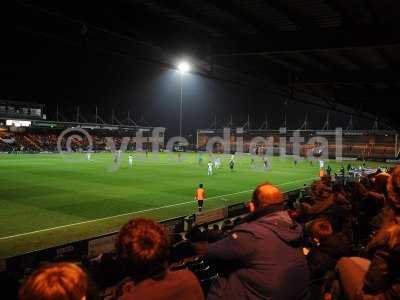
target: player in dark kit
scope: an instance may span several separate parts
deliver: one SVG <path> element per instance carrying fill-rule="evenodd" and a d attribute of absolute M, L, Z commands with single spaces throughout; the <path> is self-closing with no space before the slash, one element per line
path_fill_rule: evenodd
<path fill-rule="evenodd" d="M 332 169 L 331 169 L 330 165 L 328 165 L 327 170 L 327 175 L 330 176 L 331 176 Z"/>
<path fill-rule="evenodd" d="M 234 164 L 235 164 L 233 159 L 232 158 L 229 162 L 229 167 L 232 172 L 234 169 Z"/>
<path fill-rule="evenodd" d="M 345 175 L 345 169 L 343 165 L 342 165 L 340 169 L 340 176 L 344 177 Z"/>

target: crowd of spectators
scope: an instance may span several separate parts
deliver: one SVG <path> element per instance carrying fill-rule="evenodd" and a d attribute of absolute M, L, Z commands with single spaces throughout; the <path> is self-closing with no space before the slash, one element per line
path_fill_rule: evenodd
<path fill-rule="evenodd" d="M 222 223 L 194 227 L 185 234 L 170 235 L 162 225 L 149 219 L 133 219 L 122 227 L 117 238 L 115 252 L 103 254 L 94 261 L 84 261 L 79 264 L 61 262 L 45 266 L 28 276 L 20 288 L 19 295 L 20 300 L 53 299 L 98 299 L 100 290 L 103 299 L 255 299 L 299 300 L 306 299 L 394 300 L 400 298 L 400 165 L 384 173 L 376 172 L 357 181 L 332 180 L 327 176 L 307 187 L 301 197 L 287 201 L 277 187 L 267 183 L 256 186 L 249 205 L 249 213 L 233 220 L 226 220 Z"/>
<path fill-rule="evenodd" d="M 4 132 L 0 134 L 0 152 L 17 153 L 58 152 L 58 142 L 61 132 L 53 131 L 46 131 L 44 132 Z M 77 152 L 86 151 L 90 149 L 92 151 L 102 151 L 110 149 L 110 144 L 107 139 L 107 137 L 111 137 L 116 148 L 119 149 L 122 142 L 122 133 L 117 132 L 90 132 L 91 144 L 89 148 L 89 141 L 87 137 L 72 131 L 73 134 L 63 136 L 60 142 L 61 147 L 66 148 L 68 143 L 71 150 Z M 127 150 L 134 149 L 134 143 L 131 139 L 127 146 Z"/>
<path fill-rule="evenodd" d="M 58 139 L 63 131 L 58 128 L 48 128 L 32 129 L 30 128 L 15 132 L 4 129 L 0 134 L 0 152 L 27 152 L 31 153 L 44 152 L 56 152 Z M 357 141 L 352 134 L 350 139 L 344 139 L 341 150 L 343 157 L 362 157 L 366 159 L 379 159 L 392 158 L 395 151 L 393 136 L 382 136 L 376 135 L 377 143 L 369 143 L 367 136 L 358 136 Z M 109 145 L 106 137 L 111 137 L 118 149 L 124 137 L 136 136 L 135 132 L 119 130 L 95 129 L 84 129 L 90 134 L 92 141 L 92 151 L 99 151 L 109 150 Z M 75 135 L 70 141 L 72 151 L 86 151 L 89 147 L 88 140 L 82 133 L 72 130 L 71 135 Z M 244 150 L 242 151 L 259 155 L 266 152 L 266 148 L 262 146 L 251 150 L 251 139 L 255 136 L 248 136 L 244 141 Z M 306 144 L 302 144 L 299 149 L 300 155 L 305 156 L 312 148 L 315 156 L 320 155 L 321 148 L 320 144 L 316 143 L 312 146 Z M 198 144 L 195 148 L 202 151 L 206 151 L 206 145 L 210 138 L 200 136 Z M 329 155 L 335 155 L 336 150 L 334 141 L 330 141 L 329 146 L 327 150 Z M 289 140 L 285 151 L 289 154 L 293 154 L 293 145 Z M 7 143 L 2 141 L 2 136 L 11 137 L 15 142 Z M 214 152 L 222 152 L 223 148 L 221 144 L 215 144 Z M 134 150 L 134 142 L 130 140 L 127 146 L 127 150 Z M 280 138 L 279 134 L 268 133 L 277 140 Z M 143 149 L 150 148 L 150 144 L 144 143 Z M 274 147 L 274 152 L 278 153 L 279 147 Z M 143 137 L 149 133 L 144 132 Z M 65 138 L 69 137 L 68 133 Z"/>

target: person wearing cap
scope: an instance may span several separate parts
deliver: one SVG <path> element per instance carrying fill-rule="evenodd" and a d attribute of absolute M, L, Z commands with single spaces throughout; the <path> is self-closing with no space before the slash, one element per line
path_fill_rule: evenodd
<path fill-rule="evenodd" d="M 302 234 L 302 227 L 291 219 L 283 207 L 283 194 L 278 188 L 268 183 L 258 185 L 254 192 L 250 204 L 250 214 L 223 239 L 209 245 L 208 250 L 208 258 L 217 262 L 229 262 L 229 266 L 234 269 L 224 277 L 220 276 L 212 285 L 206 299 L 227 299 L 231 300 L 240 299 L 262 299 L 289 300 L 304 299 L 308 294 L 309 272 L 305 258 L 300 247 L 300 242 Z"/>

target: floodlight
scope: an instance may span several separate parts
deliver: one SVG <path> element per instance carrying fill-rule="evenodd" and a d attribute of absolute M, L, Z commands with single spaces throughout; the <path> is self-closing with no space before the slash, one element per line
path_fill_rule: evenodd
<path fill-rule="evenodd" d="M 188 72 L 190 70 L 190 66 L 188 62 L 184 61 L 183 61 L 179 63 L 177 67 L 180 73 L 182 74 Z"/>

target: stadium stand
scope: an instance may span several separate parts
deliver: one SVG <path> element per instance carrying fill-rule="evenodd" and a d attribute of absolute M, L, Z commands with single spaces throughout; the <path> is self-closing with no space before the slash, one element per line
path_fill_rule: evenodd
<path fill-rule="evenodd" d="M 348 131 L 342 133 L 342 139 L 341 156 L 347 159 L 378 160 L 396 159 L 397 139 L 397 133 L 389 131 Z M 0 152 L 10 153 L 19 152 L 29 153 L 50 152 L 56 152 L 58 139 L 64 128 L 65 130 L 65 124 L 59 123 L 53 123 L 59 128 L 29 128 L 19 129 L 17 132 L 9 130 L 0 131 Z M 306 141 L 300 145 L 300 156 L 306 156 L 309 151 L 317 152 L 324 150 L 330 158 L 335 158 L 337 153 L 335 137 L 332 131 L 307 131 L 300 134 Z M 91 135 L 93 142 L 92 151 L 100 151 L 109 150 L 106 137 L 112 137 L 117 148 L 119 148 L 123 137 L 134 137 L 139 128 L 131 127 L 128 132 L 120 126 L 116 126 L 113 130 L 101 128 L 97 129 L 86 128 L 80 123 L 77 128 L 83 128 Z M 266 138 L 273 137 L 273 155 L 279 155 L 280 148 L 279 139 L 281 136 L 278 131 L 271 131 L 248 130 L 244 138 L 244 152 L 251 153 L 255 152 L 254 145 L 249 145 L 252 138 L 259 137 Z M 186 150 L 205 151 L 207 142 L 214 136 L 223 136 L 222 131 L 218 130 L 199 130 L 198 135 L 197 144 Z M 73 151 L 79 151 L 87 149 L 88 145 L 88 139 L 79 139 L 72 137 L 71 142 L 71 147 Z M 326 138 L 329 143 L 326 150 L 318 144 L 308 145 L 307 141 L 315 135 Z M 293 155 L 293 145 L 287 137 L 285 149 L 288 155 Z M 238 136 L 232 131 L 231 142 L 232 151 L 236 150 L 236 140 Z M 127 146 L 127 150 L 136 148 L 134 140 L 130 140 Z M 216 152 L 222 152 L 222 146 L 217 143 L 213 150 Z M 144 142 L 143 149 L 150 147 L 150 143 Z M 265 150 L 269 146 L 263 145 L 256 146 Z M 293 132 L 288 132 L 286 136 L 290 137 Z M 164 148 L 164 143 L 161 141 L 160 148 Z M 144 132 L 143 137 L 149 134 Z M 316 152 L 314 156 L 319 156 Z"/>
<path fill-rule="evenodd" d="M 238 129 L 230 129 L 231 138 L 230 143 L 233 151 L 236 150 L 238 138 L 242 138 L 244 152 L 254 153 L 256 149 L 263 148 L 273 147 L 273 151 L 268 153 L 278 156 L 281 147 L 280 140 L 283 136 L 293 137 L 296 132 L 300 138 L 304 138 L 304 143 L 300 144 L 299 155 L 306 156 L 307 152 L 312 151 L 317 155 L 318 150 L 326 151 L 328 157 L 335 158 L 339 149 L 342 156 L 348 158 L 379 159 L 387 159 L 396 157 L 397 149 L 397 132 L 389 130 L 345 130 L 341 131 L 341 142 L 336 141 L 335 130 L 285 130 L 284 135 L 278 130 L 265 130 L 245 129 L 240 128 Z M 223 129 L 199 129 L 197 132 L 197 149 L 201 150 L 205 150 L 207 144 L 213 137 L 223 137 Z M 317 136 L 321 138 L 325 138 L 328 143 L 325 147 L 317 142 L 313 144 L 307 144 L 309 140 Z M 286 154 L 293 155 L 293 142 L 287 138 L 284 146 Z M 252 145 L 251 141 L 256 138 L 266 139 L 266 142 L 260 142 L 256 145 Z M 223 146 L 217 143 L 214 149 L 215 152 L 222 151 Z M 272 138 L 272 144 L 268 145 L 268 138 Z"/>
<path fill-rule="evenodd" d="M 11 292 L 10 300 L 16 298 L 18 285 L 22 284 L 20 291 L 20 299 L 39 299 L 26 296 L 28 291 L 41 279 L 44 286 L 49 277 L 37 275 L 42 272 L 51 273 L 54 268 L 78 268 L 70 263 L 53 264 L 68 261 L 77 263 L 93 281 L 88 280 L 87 299 L 133 299 L 137 294 L 142 299 L 202 299 L 203 295 L 208 299 L 262 299 L 271 294 L 273 299 L 340 299 L 346 294 L 348 299 L 399 299 L 399 267 L 400 231 L 399 219 L 400 195 L 400 165 L 385 173 L 380 171 L 362 176 L 358 182 L 349 177 L 335 181 L 331 178 L 325 177 L 300 191 L 288 193 L 283 199 L 278 189 L 268 184 L 258 186 L 250 202 L 226 208 L 224 214 L 210 213 L 209 223 L 203 223 L 206 211 L 190 217 L 182 217 L 164 222 L 164 226 L 147 219 L 134 219 L 123 226 L 120 232 L 82 242 L 7 260 L 1 277 Z M 172 291 L 160 292 L 171 285 Z M 52 263 L 33 272 L 35 268 Z M 296 239 L 287 238 L 295 233 Z M 57 299 L 51 296 L 40 299 Z"/>
<path fill-rule="evenodd" d="M 59 151 L 57 148 L 58 139 L 63 130 L 57 129 L 38 130 L 36 129 L 26 129 L 20 132 L 4 131 L 0 132 L 0 152 L 11 153 L 19 152 L 24 153 L 56 152 Z M 131 128 L 131 131 L 122 131 L 119 125 L 116 130 L 102 129 L 93 130 L 85 129 L 90 135 L 93 142 L 92 151 L 102 151 L 109 150 L 107 142 L 108 137 L 112 138 L 116 148 L 120 147 L 123 137 L 134 137 L 138 128 Z M 71 136 L 71 150 L 78 152 L 87 149 L 89 145 L 87 139 L 74 137 L 71 133 L 64 138 Z M 130 140 L 127 146 L 127 150 L 134 149 L 134 140 Z M 151 145 L 144 141 L 143 149 Z"/>
<path fill-rule="evenodd" d="M 108 137 L 112 138 L 115 147 L 119 149 L 124 137 L 143 137 L 143 150 L 149 149 L 154 128 L 149 126 L 140 126 L 133 122 L 129 122 L 125 124 L 118 122 L 105 123 L 105 122 L 98 123 L 97 117 L 95 122 L 91 123 L 77 121 L 48 121 L 44 110 L 44 105 L 18 101 L 4 100 L 0 100 L 0 153 L 29 153 L 58 152 L 58 142 L 64 147 L 66 142 L 70 143 L 70 150 L 77 152 L 90 150 L 91 151 L 99 151 L 110 150 L 110 146 L 107 142 Z M 135 149 L 135 140 L 130 139 L 126 150 Z M 164 147 L 164 137 L 163 132 L 160 132 L 159 146 Z M 88 144 L 92 142 L 90 149 Z M 87 140 L 90 135 L 91 141 Z M 165 128 L 157 127 L 162 130 Z"/>

